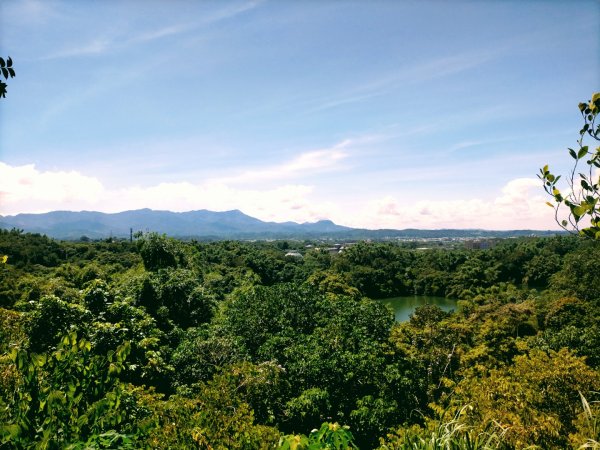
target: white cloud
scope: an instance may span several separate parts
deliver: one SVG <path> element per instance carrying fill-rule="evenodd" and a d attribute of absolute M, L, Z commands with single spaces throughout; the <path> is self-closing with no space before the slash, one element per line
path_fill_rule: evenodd
<path fill-rule="evenodd" d="M 52 171 L 41 172 L 36 169 L 34 165 L 27 165 L 12 167 L 0 161 L 0 201 L 2 213 L 31 212 L 47 211 L 57 209 L 70 209 L 82 204 L 98 202 L 104 191 L 102 184 L 95 178 L 86 176 L 74 171 Z"/>
<path fill-rule="evenodd" d="M 364 206 L 362 214 L 355 215 L 349 225 L 371 228 L 424 228 L 429 229 L 452 228 L 515 229 L 556 229 L 558 225 L 554 223 L 552 210 L 544 203 L 548 200 L 544 196 L 539 180 L 534 178 L 520 178 L 508 182 L 492 201 L 475 197 L 466 199 L 442 198 L 431 200 L 416 200 L 408 199 L 400 200 L 394 197 L 388 196 L 369 202 Z"/>
<path fill-rule="evenodd" d="M 491 201 L 477 196 L 459 199 L 441 197 L 431 200 L 417 200 L 408 192 L 403 198 L 384 196 L 361 204 L 353 199 L 335 198 L 324 199 L 314 186 L 287 182 L 273 187 L 240 187 L 222 180 L 207 180 L 197 184 L 188 182 L 162 183 L 147 187 L 133 186 L 122 189 L 109 189 L 96 178 L 73 171 L 39 171 L 34 165 L 12 166 L 0 162 L 0 214 L 34 213 L 56 210 L 92 210 L 111 212 L 142 208 L 178 211 L 206 209 L 219 211 L 237 209 L 262 220 L 308 222 L 329 218 L 342 225 L 370 228 L 417 228 L 554 229 L 553 212 L 547 205 L 539 180 L 529 178 L 511 179 Z M 322 154 L 318 151 L 306 153 L 278 168 L 285 173 L 293 173 L 331 166 L 341 157 L 334 152 Z M 270 171 L 262 171 L 258 176 L 265 176 Z"/>
<path fill-rule="evenodd" d="M 197 183 L 185 182 L 160 183 L 152 186 L 127 186 L 121 189 L 106 187 L 96 178 L 73 171 L 41 171 L 30 165 L 13 167 L 0 161 L 0 214 L 34 213 L 65 209 L 72 210 L 94 210 L 106 212 L 116 212 L 130 209 L 145 208 L 179 211 L 186 211 L 198 209 L 222 210 L 239 209 L 262 220 L 279 221 L 312 221 L 328 217 L 334 206 L 322 200 L 317 204 L 309 198 L 315 188 L 297 181 L 300 177 L 337 169 L 338 162 L 348 155 L 343 149 L 352 143 L 350 139 L 326 149 L 304 152 L 288 161 L 254 170 L 244 171 L 232 176 L 204 180 Z M 268 187 L 264 182 L 274 182 Z"/>
<path fill-rule="evenodd" d="M 183 211 L 206 209 L 219 211 L 237 209 L 263 220 L 276 221 L 313 221 L 324 218 L 331 205 L 324 202 L 317 206 L 308 198 L 313 191 L 313 187 L 300 184 L 286 184 L 268 189 L 249 188 L 239 189 L 221 182 L 212 181 L 196 184 L 187 182 L 171 183 L 162 183 L 147 187 L 135 186 L 122 189 L 108 189 L 98 179 L 73 171 L 39 171 L 32 165 L 13 167 L 0 162 L 0 214 L 7 215 L 22 213 L 38 213 L 56 210 L 95 210 L 105 212 L 115 212 L 132 209 L 147 208 L 162 210 Z"/>
<path fill-rule="evenodd" d="M 218 211 L 239 209 L 248 214 L 263 220 L 276 221 L 292 220 L 297 221 L 314 220 L 321 218 L 318 211 L 311 208 L 311 204 L 307 197 L 312 191 L 312 187 L 301 185 L 285 185 L 270 189 L 239 189 L 220 183 L 209 182 L 198 184 L 185 183 L 163 183 L 146 188 L 138 187 L 128 188 L 112 194 L 111 209 L 117 211 L 132 209 L 132 204 L 136 208 L 146 207 L 158 210 L 186 211 L 198 209 L 206 209 Z"/>

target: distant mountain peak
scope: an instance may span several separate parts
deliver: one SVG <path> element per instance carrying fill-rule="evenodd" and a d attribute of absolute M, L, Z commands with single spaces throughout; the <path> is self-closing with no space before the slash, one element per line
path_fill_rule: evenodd
<path fill-rule="evenodd" d="M 41 214 L 22 214 L 1 218 L 0 227 L 5 228 L 17 227 L 26 231 L 39 233 L 61 239 L 78 239 L 83 235 L 91 238 L 118 237 L 128 237 L 131 229 L 135 231 L 155 231 L 177 237 L 242 238 L 277 237 L 287 238 L 308 233 L 312 235 L 342 231 L 346 227 L 339 227 L 330 221 L 323 221 L 312 224 L 300 224 L 293 222 L 279 223 L 262 221 L 246 214 L 238 209 L 217 212 L 204 209 L 184 212 L 165 211 L 143 208 L 115 213 L 104 213 L 89 211 L 57 211 Z"/>
<path fill-rule="evenodd" d="M 416 229 L 404 230 L 371 230 L 357 229 L 338 225 L 328 219 L 322 219 L 312 223 L 280 222 L 266 222 L 250 216 L 237 209 L 219 212 L 211 211 L 207 209 L 184 212 L 160 211 L 145 208 L 114 213 L 104 213 L 92 211 L 56 211 L 40 214 L 20 214 L 13 216 L 0 216 L 0 228 L 10 229 L 15 228 L 30 232 L 44 234 L 59 239 L 78 239 L 84 236 L 94 239 L 113 237 L 129 237 L 131 231 L 150 231 L 167 234 L 174 237 L 218 239 L 288 239 L 292 238 L 379 239 L 403 239 L 442 238 L 451 239 L 554 235 L 556 231 L 515 230 L 511 231 L 465 230 L 420 230 Z"/>

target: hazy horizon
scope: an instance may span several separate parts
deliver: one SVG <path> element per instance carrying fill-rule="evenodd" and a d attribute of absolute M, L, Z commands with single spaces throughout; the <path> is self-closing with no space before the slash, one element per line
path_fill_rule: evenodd
<path fill-rule="evenodd" d="M 354 228 L 489 229 L 557 229 L 536 175 L 538 168 L 548 163 L 557 173 L 566 173 L 570 162 L 566 148 L 575 146 L 582 120 L 576 105 L 598 90 L 600 67 L 600 4 L 597 0 L 500 2 L 380 1 L 281 2 L 267 1 L 196 2 L 191 1 L 51 2 L 28 0 L 0 3 L 0 57 L 12 56 L 16 73 L 0 106 L 0 216 L 60 210 L 114 212 L 146 208 L 179 212 L 204 209 L 213 211 L 238 210 L 264 221 L 314 222 L 323 219 Z"/>
<path fill-rule="evenodd" d="M 112 215 L 142 211 L 149 211 L 159 213 L 184 214 L 205 211 L 212 213 L 224 213 L 239 212 L 256 220 L 256 218 L 238 209 L 219 211 L 214 211 L 205 209 L 181 211 L 162 210 L 145 208 L 140 209 L 126 210 L 106 213 L 105 212 L 90 210 L 56 210 L 39 213 L 21 213 L 4 215 L 0 214 L 0 217 L 13 218 L 23 215 L 33 215 L 35 216 L 56 213 L 90 213 L 94 214 L 96 213 Z M 467 231 L 471 230 L 494 231 L 514 231 L 527 230 L 545 232 L 567 233 L 564 230 L 551 228 L 543 229 L 528 228 L 526 227 L 510 229 L 501 229 L 468 227 L 459 228 L 437 227 L 423 227 L 421 228 L 409 227 L 403 228 L 386 228 L 399 231 L 410 229 L 416 229 L 424 231 L 435 231 L 447 229 L 452 230 L 460 230 Z M 329 218 L 322 218 L 303 222 L 279 220 L 271 221 L 263 221 L 266 223 L 272 223 L 283 224 L 287 223 L 308 224 L 315 224 L 319 222 L 330 222 L 340 226 Z M 348 227 L 354 229 L 363 229 L 371 231 L 377 231 L 385 228 L 355 227 Z M 147 231 L 152 231 L 149 227 Z M 29 232 L 26 228 L 24 232 Z"/>

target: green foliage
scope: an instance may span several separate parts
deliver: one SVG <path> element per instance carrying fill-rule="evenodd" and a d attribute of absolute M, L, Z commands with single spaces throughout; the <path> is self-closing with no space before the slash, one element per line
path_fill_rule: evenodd
<path fill-rule="evenodd" d="M 20 268 L 26 268 L 36 264 L 52 267 L 58 265 L 59 261 L 64 258 L 64 254 L 59 244 L 45 236 L 37 234 L 26 234 L 17 229 L 7 230 L 2 229 L 0 232 L 0 254 L 7 255 L 11 265 Z"/>
<path fill-rule="evenodd" d="M 562 267 L 550 277 L 550 285 L 553 290 L 568 295 L 572 295 L 590 302 L 600 302 L 600 283 L 598 283 L 597 276 L 600 270 L 600 242 L 592 241 L 584 243 L 577 249 L 564 256 Z"/>
<path fill-rule="evenodd" d="M 156 398 L 149 398 L 147 405 L 154 413 L 153 419 L 154 425 L 146 440 L 148 447 L 155 449 L 187 449 L 191 448 L 210 449 L 245 449 L 249 450 L 274 448 L 280 434 L 273 428 L 255 423 L 255 414 L 245 398 L 259 398 L 267 392 L 276 368 L 268 365 L 257 366 L 242 365 L 233 367 L 231 371 L 223 372 L 207 383 L 196 386 L 193 398 L 185 396 L 172 396 L 166 402 Z"/>
<path fill-rule="evenodd" d="M 167 338 L 164 332 L 158 328 L 155 320 L 141 308 L 136 307 L 128 302 L 117 299 L 104 310 L 86 329 L 90 340 L 96 353 L 102 354 L 126 341 L 130 342 L 131 346 L 127 369 L 121 376 L 132 383 L 151 385 L 162 391 L 169 391 L 170 380 L 173 374 L 173 369 L 169 362 L 170 349 L 166 345 Z"/>
<path fill-rule="evenodd" d="M 600 294 L 597 281 L 598 243 L 567 236 L 543 239 L 529 238 L 499 241 L 489 250 L 448 249 L 418 250 L 391 243 L 363 243 L 349 246 L 338 256 L 319 249 L 303 250 L 306 243 L 181 242 L 159 235 L 147 235 L 138 242 L 60 242 L 14 230 L 0 232 L 0 255 L 7 254 L 8 262 L 0 265 L 0 302 L 9 309 L 0 310 L 0 377 L 0 424 L 14 424 L 18 417 L 35 418 L 39 444 L 47 417 L 68 427 L 59 433 L 59 448 L 275 448 L 279 442 L 292 448 L 337 448 L 374 448 L 383 435 L 385 448 L 522 448 L 533 445 L 556 449 L 598 443 L 596 395 L 600 362 Z M 409 321 L 397 324 L 383 303 L 362 297 L 367 293 L 374 296 L 421 293 L 459 296 L 459 313 L 446 313 L 432 305 L 416 310 Z M 76 330 L 84 344 L 70 353 L 68 367 L 54 360 L 64 333 Z M 40 393 L 69 392 L 69 383 L 74 383 L 76 399 L 53 400 L 53 417 L 39 409 Z M 109 375 L 108 356 L 128 341 L 128 356 L 118 374 Z M 348 430 L 328 428 L 336 421 L 352 427 L 352 440 L 325 443 L 316 439 Z M 102 398 L 93 397 L 91 377 L 104 384 Z M 13 358 L 16 347 L 29 356 L 21 369 Z M 5 449 L 35 447 L 33 438 L 22 435 L 21 443 Z M 285 258 L 285 252 L 292 247 L 304 251 L 304 259 Z M 24 382 L 33 364 L 36 382 Z M 325 423 L 328 427 L 310 432 L 315 423 Z M 87 414 L 96 421 L 84 423 L 77 422 Z M 578 390 L 591 401 L 582 404 Z M 39 399 L 37 408 L 27 398 Z M 118 412 L 128 419 L 117 421 Z"/>
<path fill-rule="evenodd" d="M 600 347 L 600 326 L 596 323 L 593 325 L 580 328 L 572 325 L 568 325 L 557 330 L 548 329 L 529 339 L 528 344 L 533 347 L 537 347 L 544 350 L 553 350 L 557 351 L 563 348 L 568 348 L 576 354 L 586 358 L 586 363 L 590 366 L 596 368 L 600 367 L 600 355 L 598 351 Z"/>
<path fill-rule="evenodd" d="M 302 435 L 287 435 L 280 438 L 278 449 L 285 450 L 322 450 L 326 449 L 337 450 L 357 449 L 358 448 L 353 442 L 353 436 L 348 426 L 342 426 L 337 423 L 329 423 L 325 422 L 319 429 L 314 429 L 308 436 Z"/>
<path fill-rule="evenodd" d="M 308 429 L 313 424 L 323 420 L 332 414 L 333 408 L 328 390 L 318 387 L 312 387 L 305 390 L 295 397 L 287 401 L 286 406 L 286 414 L 298 429 Z"/>
<path fill-rule="evenodd" d="M 156 233 L 148 233 L 136 242 L 146 270 L 154 271 L 166 268 L 176 268 L 182 264 L 184 256 L 179 243 L 173 239 Z"/>
<path fill-rule="evenodd" d="M 579 415 L 575 423 L 577 431 L 569 436 L 570 442 L 574 448 L 585 449 L 600 449 L 600 406 L 598 401 L 594 401 L 590 402 L 581 392 L 580 394 L 583 410 Z"/>
<path fill-rule="evenodd" d="M 559 255 L 549 252 L 544 252 L 534 256 L 523 265 L 525 272 L 523 279 L 523 282 L 532 287 L 546 287 L 551 276 L 561 268 L 561 259 Z"/>
<path fill-rule="evenodd" d="M 15 268 L 3 262 L 0 266 L 0 307 L 10 308 L 14 306 L 19 297 L 17 290 L 16 274 L 17 272 Z"/>
<path fill-rule="evenodd" d="M 141 432 L 129 420 L 125 392 L 117 377 L 124 368 L 130 345 L 125 344 L 103 357 L 92 354 L 90 342 L 79 338 L 73 333 L 62 338 L 57 348 L 49 354 L 39 354 L 17 349 L 12 350 L 10 356 L 18 374 L 18 379 L 4 406 L 4 416 L 0 435 L 5 448 L 29 448 L 48 449 L 71 448 L 109 448 L 117 445 L 121 448 L 131 448 L 136 434 Z"/>
<path fill-rule="evenodd" d="M 240 339 L 235 336 L 219 334 L 219 329 L 202 327 L 204 328 L 191 328 L 186 331 L 172 357 L 172 363 L 175 370 L 173 374 L 176 385 L 189 385 L 203 381 L 208 381 L 220 367 L 229 366 L 247 359 L 247 355 Z"/>
<path fill-rule="evenodd" d="M 465 344 L 470 340 L 472 331 L 464 328 L 448 320 L 448 314 L 443 312 L 440 308 L 431 304 L 417 308 L 409 322 L 399 324 L 392 329 L 390 340 L 395 347 L 397 352 L 406 359 L 411 369 L 412 377 L 421 383 L 413 382 L 412 395 L 414 408 L 426 408 L 428 403 L 434 400 L 445 389 L 444 380 L 454 379 L 460 366 L 460 356 L 464 351 Z"/>
<path fill-rule="evenodd" d="M 16 311 L 0 308 L 0 354 L 8 352 L 11 346 L 18 345 L 22 345 L 26 339 L 26 335 L 24 327 L 25 315 L 22 313 Z"/>
<path fill-rule="evenodd" d="M 573 423 L 581 409 L 579 391 L 586 395 L 600 387 L 600 375 L 586 365 L 583 359 L 576 357 L 566 349 L 549 353 L 533 348 L 526 354 L 515 357 L 514 364 L 502 369 L 492 369 L 487 375 L 477 378 L 467 378 L 460 383 L 455 390 L 452 399 L 453 405 L 469 404 L 474 407 L 465 418 L 465 423 L 480 432 L 496 423 L 505 430 L 504 440 L 518 449 L 532 444 L 545 448 L 566 448 L 568 441 L 567 436 L 574 431 Z"/>
<path fill-rule="evenodd" d="M 237 336 L 253 361 L 276 361 L 284 370 L 282 377 L 287 392 L 285 398 L 273 399 L 275 417 L 279 417 L 281 429 L 292 431 L 306 430 L 312 423 L 330 418 L 348 420 L 351 426 L 361 431 L 360 444 L 368 445 L 375 441 L 375 434 L 393 422 L 405 409 L 396 407 L 405 400 L 406 393 L 392 389 L 386 390 L 381 398 L 378 394 L 394 377 L 386 378 L 386 370 L 394 357 L 386 344 L 393 318 L 382 303 L 322 293 L 310 285 L 281 284 L 270 287 L 258 287 L 236 293 L 226 304 L 222 314 L 223 330 L 232 336 Z M 256 403 L 250 402 L 256 411 Z M 377 408 L 377 414 L 370 415 Z"/>
<path fill-rule="evenodd" d="M 600 346 L 600 311 L 589 302 L 573 297 L 560 297 L 547 303 L 543 311 L 538 314 L 539 319 L 543 327 L 542 331 L 527 340 L 530 346 L 548 350 L 553 350 L 557 351 L 562 348 L 568 348 L 578 355 L 586 357 L 587 364 L 593 367 L 600 367 L 600 355 L 597 350 Z"/>
<path fill-rule="evenodd" d="M 96 279 L 88 283 L 83 293 L 83 301 L 88 310 L 89 310 L 95 314 L 98 314 L 106 309 L 114 300 L 113 296 L 108 287 L 107 283 L 102 280 Z"/>
<path fill-rule="evenodd" d="M 360 293 L 358 289 L 349 285 L 342 275 L 335 273 L 320 271 L 316 271 L 308 278 L 307 282 L 318 289 L 321 293 L 332 294 L 334 296 L 341 295 L 356 298 L 360 298 Z"/>
<path fill-rule="evenodd" d="M 346 249 L 335 262 L 334 267 L 337 271 L 344 273 L 350 285 L 359 290 L 362 294 L 371 298 L 384 298 L 408 293 L 409 281 L 405 274 L 408 263 L 412 259 L 412 255 L 391 244 L 377 244 L 371 245 L 361 242 Z"/>
<path fill-rule="evenodd" d="M 273 336 L 294 336 L 300 334 L 309 334 L 314 328 L 318 315 L 322 312 L 319 295 L 315 290 L 305 286 L 301 287 L 289 284 L 283 284 L 270 287 L 257 286 L 251 289 L 237 292 L 226 305 L 226 311 L 224 317 L 225 325 L 233 335 L 240 336 L 244 345 L 252 355 L 257 355 L 260 348 Z"/>
<path fill-rule="evenodd" d="M 155 317 L 164 330 L 168 330 L 176 326 L 184 329 L 193 326 L 197 326 L 210 320 L 213 314 L 216 300 L 210 291 L 202 285 L 200 277 L 193 270 L 180 268 L 167 268 L 150 273 L 144 278 L 140 290 L 136 295 L 138 299 L 138 304 L 145 307 L 147 311 Z"/>
<path fill-rule="evenodd" d="M 488 429 L 478 431 L 464 423 L 463 416 L 473 408 L 467 405 L 461 408 L 452 418 L 447 420 L 431 420 L 425 429 L 419 426 L 398 429 L 395 433 L 389 433 L 385 439 L 381 439 L 381 445 L 378 450 L 494 450 L 506 448 L 503 441 L 506 430 L 494 424 Z"/>
<path fill-rule="evenodd" d="M 40 301 L 35 303 L 33 310 L 29 316 L 29 320 L 27 326 L 27 331 L 29 338 L 29 346 L 32 351 L 37 352 L 42 352 L 47 350 L 56 345 L 63 334 L 71 329 L 76 329 L 81 325 L 89 322 L 92 318 L 92 314 L 82 306 L 66 302 L 55 296 L 43 296 Z"/>
<path fill-rule="evenodd" d="M 533 306 L 530 302 L 510 303 L 499 305 L 494 302 L 480 308 L 478 313 L 485 317 L 480 319 L 481 323 L 477 330 L 474 340 L 477 345 L 471 355 L 466 357 L 474 356 L 472 362 L 484 362 L 488 365 L 494 366 L 509 363 L 520 351 L 518 345 L 519 339 L 536 334 L 535 319 Z"/>
<path fill-rule="evenodd" d="M 568 178 L 568 191 L 564 194 L 558 187 L 558 182 L 562 176 L 552 174 L 547 165 L 540 169 L 538 176 L 543 182 L 546 193 L 552 197 L 555 205 L 548 201 L 548 205 L 554 209 L 556 222 L 564 229 L 568 231 L 574 231 L 583 236 L 600 241 L 600 177 L 596 171 L 600 166 L 600 145 L 594 150 L 584 143 L 584 137 L 589 136 L 600 142 L 600 123 L 596 125 L 596 119 L 600 110 L 600 93 L 594 93 L 590 101 L 577 105 L 585 123 L 579 133 L 580 137 L 577 142 L 578 146 L 577 150 L 569 148 L 569 154 L 574 160 L 574 164 Z M 562 205 L 568 208 L 568 215 L 566 219 L 559 219 L 559 210 Z M 583 159 L 588 167 L 582 172 L 578 172 L 578 165 Z M 589 218 L 589 225 L 583 220 Z"/>

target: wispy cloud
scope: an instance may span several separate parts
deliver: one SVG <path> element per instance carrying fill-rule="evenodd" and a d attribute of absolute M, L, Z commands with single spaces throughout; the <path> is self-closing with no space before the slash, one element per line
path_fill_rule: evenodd
<path fill-rule="evenodd" d="M 42 57 L 41 60 L 53 60 L 84 56 L 102 55 L 111 51 L 116 51 L 123 50 L 138 45 L 146 43 L 185 32 L 188 28 L 184 24 L 180 24 L 145 32 L 135 35 L 127 37 L 123 36 L 118 33 L 101 37 L 95 38 L 90 41 L 79 44 L 75 46 L 71 46 Z"/>
<path fill-rule="evenodd" d="M 161 65 L 162 57 L 158 57 L 154 59 L 146 62 L 145 64 L 119 70 L 103 70 L 94 75 L 94 81 L 84 86 L 70 88 L 68 91 L 62 92 L 60 97 L 46 109 L 40 112 L 39 117 L 39 124 L 43 127 L 47 127 L 58 117 L 63 113 L 76 106 L 84 103 L 97 96 L 110 92 L 120 86 L 130 83 L 151 70 Z"/>
<path fill-rule="evenodd" d="M 114 39 L 108 38 L 96 38 L 91 41 L 80 45 L 68 47 L 59 51 L 40 58 L 42 60 L 50 60 L 68 58 L 82 56 L 101 54 L 109 50 L 114 45 Z"/>
<path fill-rule="evenodd" d="M 251 1 L 229 6 L 207 14 L 198 20 L 173 24 L 159 28 L 146 30 L 134 34 L 117 31 L 79 44 L 75 46 L 71 46 L 45 56 L 40 60 L 50 60 L 102 54 L 112 51 L 126 50 L 132 47 L 171 37 L 196 30 L 202 27 L 214 24 L 234 17 L 257 7 L 264 2 L 261 1 Z"/>
<path fill-rule="evenodd" d="M 473 147 L 491 146 L 504 143 L 521 141 L 525 139 L 525 136 L 508 136 L 504 138 L 487 139 L 463 140 L 444 148 L 441 152 L 448 154 L 455 153 L 459 153 L 464 150 L 475 148 Z"/>
<path fill-rule="evenodd" d="M 255 114 L 261 114 L 271 110 L 291 110 L 300 115 L 308 115 L 349 105 L 362 103 L 388 95 L 405 88 L 409 85 L 424 83 L 436 79 L 464 72 L 490 62 L 505 52 L 504 50 L 497 50 L 459 55 L 445 56 L 404 65 L 396 69 L 382 75 L 375 76 L 371 79 L 356 83 L 351 87 L 337 89 L 336 85 L 331 90 L 338 91 L 332 94 L 308 96 L 305 92 L 287 92 L 285 96 L 274 101 L 262 103 L 238 114 L 249 116 Z"/>
<path fill-rule="evenodd" d="M 211 24 L 215 23 L 232 18 L 238 15 L 259 7 L 261 4 L 265 3 L 265 0 L 256 0 L 238 4 L 233 4 L 229 6 L 206 16 L 202 20 L 202 24 Z"/>
<path fill-rule="evenodd" d="M 44 60 L 49 60 L 92 55 L 103 54 L 109 51 L 116 51 L 125 49 L 136 45 L 143 44 L 183 33 L 191 29 L 191 24 L 176 24 L 161 28 L 147 31 L 127 37 L 116 33 L 102 37 L 95 38 L 88 42 L 85 42 L 76 46 L 69 47 L 41 58 Z"/>
<path fill-rule="evenodd" d="M 361 84 L 337 96 L 311 100 L 316 104 L 307 111 L 316 112 L 366 100 L 385 95 L 409 84 L 421 83 L 435 79 L 457 74 L 479 66 L 488 62 L 498 56 L 493 52 L 481 52 L 460 55 L 446 56 L 419 62 L 410 65 L 406 65 L 386 75 Z"/>
<path fill-rule="evenodd" d="M 230 184 L 239 184 L 263 181 L 289 179 L 338 169 L 340 161 L 346 158 L 349 154 L 343 149 L 347 149 L 353 142 L 352 140 L 345 140 L 329 148 L 305 152 L 297 156 L 291 160 L 280 164 L 253 170 L 247 170 L 231 176 L 214 180 L 220 182 Z"/>
<path fill-rule="evenodd" d="M 126 44 L 143 43 L 150 42 L 159 39 L 183 33 L 191 29 L 193 27 L 188 24 L 177 24 L 150 31 L 142 33 L 129 39 Z"/>
<path fill-rule="evenodd" d="M 21 1 L 4 2 L 2 5 L 3 14 L 8 23 L 17 23 L 42 24 L 59 18 L 61 15 L 57 10 L 52 2 L 37 0 L 25 0 Z"/>

